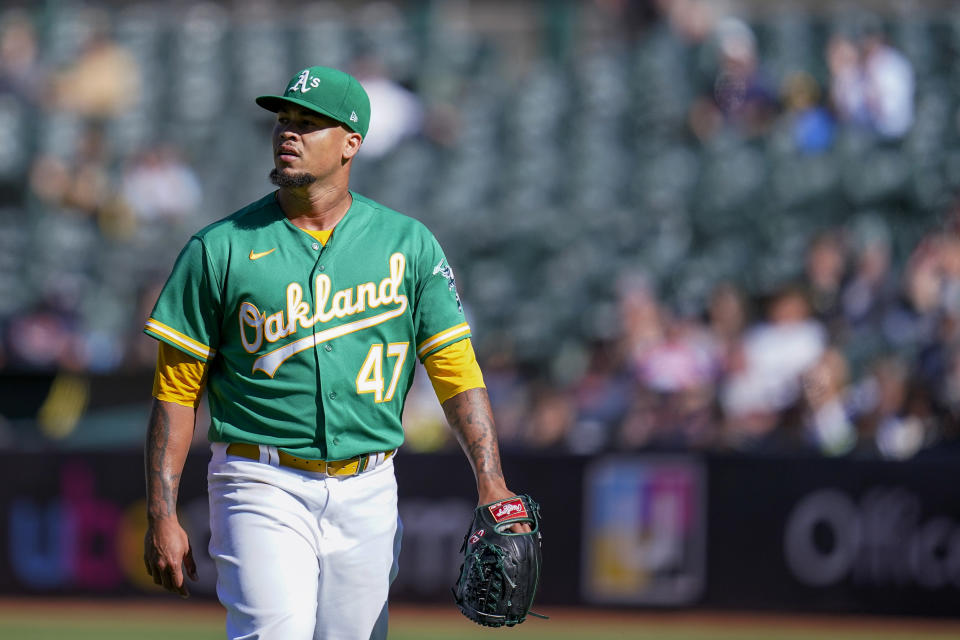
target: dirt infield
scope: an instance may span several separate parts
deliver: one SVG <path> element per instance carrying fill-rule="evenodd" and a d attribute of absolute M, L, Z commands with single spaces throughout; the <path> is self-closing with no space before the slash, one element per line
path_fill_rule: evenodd
<path fill-rule="evenodd" d="M 650 633 L 660 630 L 666 633 L 685 631 L 695 633 L 753 631 L 760 629 L 775 629 L 793 635 L 820 637 L 822 632 L 843 633 L 864 637 L 898 635 L 913 637 L 960 637 L 960 619 L 939 619 L 837 615 L 804 615 L 736 612 L 672 611 L 644 612 L 566 607 L 538 607 L 537 611 L 551 617 L 550 623 L 534 621 L 523 628 L 541 627 L 569 631 L 596 628 L 643 629 Z M 220 606 L 207 600 L 179 600 L 172 596 L 168 598 L 120 600 L 30 598 L 0 598 L 0 622 L 15 619 L 91 622 L 106 620 L 122 623 L 131 623 L 149 620 L 165 620 L 190 625 L 212 626 L 222 624 L 224 613 Z M 398 628 L 420 628 L 426 631 L 443 629 L 464 621 L 453 606 L 425 606 L 397 604 L 391 606 L 391 626 Z"/>

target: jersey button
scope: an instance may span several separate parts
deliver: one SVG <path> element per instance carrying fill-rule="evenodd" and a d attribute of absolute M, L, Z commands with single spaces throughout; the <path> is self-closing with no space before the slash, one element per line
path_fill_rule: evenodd
<path fill-rule="evenodd" d="M 328 352 L 332 351 L 333 347 L 329 344 L 325 344 L 324 347 L 324 349 Z"/>
<path fill-rule="evenodd" d="M 339 445 L 339 440 L 338 438 L 334 438 L 333 440 L 333 444 L 335 445 Z"/>
<path fill-rule="evenodd" d="M 314 242 L 312 245 L 312 249 L 316 251 L 317 249 L 318 251 L 320 247 L 319 243 Z"/>
<path fill-rule="evenodd" d="M 318 271 L 322 272 L 325 271 L 325 266 L 321 264 L 321 265 L 318 266 Z"/>
<path fill-rule="evenodd" d="M 335 392 L 330 392 L 328 395 L 328 396 L 331 400 L 335 400 L 337 397 L 337 393 Z"/>

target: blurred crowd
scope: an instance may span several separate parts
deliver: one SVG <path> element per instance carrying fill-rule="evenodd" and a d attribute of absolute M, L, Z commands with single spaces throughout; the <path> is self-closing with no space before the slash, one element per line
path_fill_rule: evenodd
<path fill-rule="evenodd" d="M 155 247 L 171 232 L 194 224 L 202 196 L 199 179 L 178 148 L 159 139 L 139 141 L 126 151 L 117 137 L 123 117 L 140 104 L 145 79 L 133 51 L 114 40 L 112 15 L 104 8 L 87 8 L 76 25 L 53 27 L 44 20 L 44 12 L 15 7 L 0 12 L 0 134 L 17 160 L 0 173 L 0 215 L 4 245 L 19 259 L 4 275 L 4 303 L 0 319 L 0 369 L 16 372 L 61 370 L 103 372 L 114 370 L 130 362 L 133 316 L 142 310 L 118 305 L 128 288 L 136 290 L 144 284 L 136 272 L 127 272 L 106 261 L 115 254 L 140 252 L 142 263 L 164 254 Z M 41 46 L 41 27 L 48 27 L 47 40 L 63 38 L 61 47 Z M 126 278 L 114 300 L 105 289 Z M 108 318 L 90 307 L 114 310 Z"/>
<path fill-rule="evenodd" d="M 783 269 L 784 278 L 755 287 L 749 278 L 709 277 L 698 304 L 674 294 L 638 260 L 610 268 L 611 287 L 603 329 L 578 336 L 540 337 L 557 346 L 549 358 L 531 357 L 518 336 L 511 340 L 478 319 L 474 329 L 498 338 L 477 344 L 505 448 L 584 453 L 639 449 L 817 453 L 905 459 L 923 452 L 947 449 L 960 438 L 960 203 L 940 200 L 905 251 L 885 216 L 864 214 L 822 224 L 806 238 L 782 237 L 784 245 L 802 243 L 802 260 Z M 138 332 L 170 263 L 189 232 L 223 215 L 224 185 L 202 171 L 211 154 L 243 155 L 190 124 L 231 119 L 229 103 L 203 120 L 205 88 L 215 100 L 218 85 L 191 91 L 198 101 L 164 107 L 184 124 L 174 136 L 154 122 L 156 88 L 137 27 L 119 34 L 115 9 L 83 5 L 84 20 L 52 22 L 32 8 L 0 9 L 0 245 L 19 258 L 0 277 L 0 372 L 148 372 L 155 346 Z M 564 64 L 579 47 L 643 48 L 657 37 L 681 44 L 696 92 L 680 99 L 685 108 L 670 135 L 695 148 L 713 148 L 728 139 L 786 149 L 799 156 L 827 155 L 844 139 L 866 139 L 880 148 L 901 149 L 914 136 L 919 78 L 913 60 L 889 41 L 889 22 L 860 11 L 827 34 L 812 63 L 792 65 L 789 51 L 763 57 L 788 40 L 756 32 L 757 21 L 722 13 L 716 4 L 700 0 L 562 2 L 542 20 L 542 50 L 528 57 Z M 457 149 L 474 113 L 467 78 L 456 86 L 423 70 L 416 83 L 396 70 L 410 68 L 368 47 L 336 60 L 311 60 L 344 66 L 359 76 L 370 94 L 375 115 L 359 175 L 394 176 L 409 195 L 411 178 L 404 173 L 404 141 L 418 140 L 440 149 Z M 408 411 L 411 447 L 426 450 L 452 446 L 420 375 Z M 196 52 L 223 35 L 222 25 L 233 19 L 224 4 L 197 3 Z M 378 15 L 382 28 L 367 37 L 390 40 L 390 25 L 405 17 L 394 4 L 372 3 L 365 16 Z M 527 82 L 507 54 L 500 62 L 503 81 Z M 637 206 L 623 224 L 630 225 L 660 214 Z M 493 49 L 511 33 L 506 29 L 482 46 Z M 334 29 L 317 47 L 346 37 Z M 573 296 L 565 302 L 587 308 L 593 302 Z M 33 117 L 43 124 L 25 133 L 23 124 Z M 473 175 L 463 175 L 461 189 L 469 194 Z M 563 167 L 556 166 L 553 180 L 563 183 Z M 230 183 L 250 187 L 244 175 Z M 502 311 L 520 300 L 501 300 Z"/>
<path fill-rule="evenodd" d="M 616 332 L 609 340 L 593 343 L 569 364 L 577 375 L 526 375 L 509 360 L 509 349 L 487 363 L 486 378 L 506 446 L 586 453 L 616 450 L 712 450 L 787 454 L 794 452 L 906 459 L 924 450 L 949 450 L 960 438 L 960 205 L 949 214 L 943 226 L 928 233 L 912 253 L 902 274 L 892 268 L 890 239 L 881 221 L 865 219 L 850 227 L 826 229 L 808 246 L 803 276 L 760 297 L 750 297 L 733 282 L 723 282 L 712 291 L 704 314 L 687 315 L 666 305 L 640 274 L 621 279 Z"/>

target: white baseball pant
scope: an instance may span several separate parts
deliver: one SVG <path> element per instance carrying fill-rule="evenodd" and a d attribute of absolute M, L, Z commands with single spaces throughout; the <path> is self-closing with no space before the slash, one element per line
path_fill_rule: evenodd
<path fill-rule="evenodd" d="M 218 570 L 217 595 L 227 611 L 227 637 L 233 640 L 379 640 L 387 638 L 387 599 L 389 587 L 396 575 L 402 529 L 397 510 L 397 488 L 392 458 L 358 476 L 336 477 L 279 466 L 275 447 L 260 445 L 260 462 L 226 454 L 226 444 L 213 443 L 208 473 L 211 531 L 209 550 Z"/>

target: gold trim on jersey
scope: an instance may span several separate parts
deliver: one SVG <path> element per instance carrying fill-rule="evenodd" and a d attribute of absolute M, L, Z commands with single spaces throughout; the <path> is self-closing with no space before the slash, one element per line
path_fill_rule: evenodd
<path fill-rule="evenodd" d="M 162 337 L 167 339 L 174 343 L 178 346 L 199 358 L 206 360 L 213 356 L 215 351 L 167 325 L 160 322 L 153 318 L 149 318 L 145 325 L 145 330 L 153 334 L 157 337 Z"/>
<path fill-rule="evenodd" d="M 417 349 L 417 354 L 418 358 L 422 358 L 424 354 L 444 342 L 461 336 L 470 332 L 470 326 L 466 323 L 462 323 L 450 328 L 427 339 L 420 344 Z"/>

